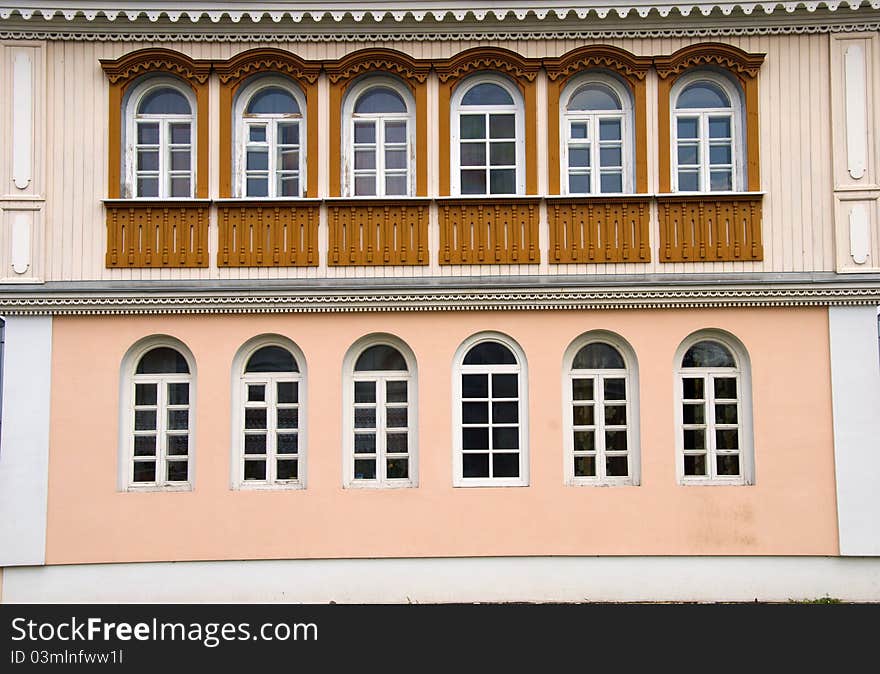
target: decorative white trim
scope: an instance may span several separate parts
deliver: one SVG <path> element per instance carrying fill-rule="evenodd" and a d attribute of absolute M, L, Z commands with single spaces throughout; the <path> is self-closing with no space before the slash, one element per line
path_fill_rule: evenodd
<path fill-rule="evenodd" d="M 32 229 L 31 224 L 33 220 L 32 212 L 24 211 L 15 211 L 10 213 L 11 227 L 11 264 L 14 274 L 24 275 L 30 268 L 31 264 L 31 235 Z"/>
<path fill-rule="evenodd" d="M 868 129 L 867 124 L 867 90 L 866 67 L 863 47 L 859 44 L 851 44 L 845 48 L 844 59 L 844 79 L 846 122 L 847 167 L 850 177 L 857 180 L 864 176 L 867 166 Z"/>
<path fill-rule="evenodd" d="M 864 203 L 856 203 L 851 206 L 849 214 L 850 254 L 855 263 L 861 265 L 866 264 L 870 251 L 870 238 L 869 219 L 867 207 Z"/>
<path fill-rule="evenodd" d="M 20 190 L 24 190 L 32 183 L 33 127 L 33 91 L 31 49 L 22 49 L 15 52 L 13 65 L 12 108 L 12 167 L 14 186 Z"/>

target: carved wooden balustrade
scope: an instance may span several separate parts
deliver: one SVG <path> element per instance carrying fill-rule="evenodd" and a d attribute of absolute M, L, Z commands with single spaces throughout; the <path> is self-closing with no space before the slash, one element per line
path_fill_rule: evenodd
<path fill-rule="evenodd" d="M 429 200 L 352 199 L 348 200 L 334 200 L 328 204 L 328 224 L 329 228 L 328 265 L 333 266 L 428 265 L 429 261 L 428 231 Z"/>
<path fill-rule="evenodd" d="M 663 196 L 657 198 L 659 223 L 659 258 L 661 262 L 742 261 L 763 259 L 762 234 L 761 230 L 762 210 L 761 196 L 753 194 L 707 194 L 696 196 Z"/>
<path fill-rule="evenodd" d="M 547 199 L 547 215 L 549 230 L 549 257 L 551 263 L 593 263 L 650 262 L 649 228 L 650 224 L 650 197 L 623 197 L 603 196 L 599 197 L 576 197 Z"/>
<path fill-rule="evenodd" d="M 318 228 L 320 213 L 320 201 L 305 200 L 297 202 L 221 202 L 218 209 L 219 233 L 217 265 L 221 267 L 246 267 L 315 266 L 319 265 L 318 240 Z"/>
<path fill-rule="evenodd" d="M 207 267 L 209 263 L 208 240 L 209 206 L 207 202 L 189 203 L 130 201 L 126 203 L 108 202 L 106 211 L 107 239 L 106 266 L 110 268 L 168 268 Z"/>
<path fill-rule="evenodd" d="M 494 198 L 490 199 L 444 199 L 439 203 L 440 237 L 440 264 L 456 265 L 461 264 L 536 264 L 540 262 L 538 233 L 539 221 L 539 199 L 524 198 L 511 199 Z"/>

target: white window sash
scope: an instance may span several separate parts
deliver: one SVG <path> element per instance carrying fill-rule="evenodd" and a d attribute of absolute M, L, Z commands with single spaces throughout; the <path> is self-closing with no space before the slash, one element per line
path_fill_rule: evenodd
<path fill-rule="evenodd" d="M 697 108 L 693 109 L 676 109 L 673 116 L 672 127 L 672 155 L 674 191 L 681 192 L 678 186 L 679 174 L 678 148 L 679 144 L 678 129 L 678 122 L 680 118 L 698 118 L 698 139 L 680 139 L 690 144 L 696 142 L 699 149 L 698 188 L 695 192 L 702 193 L 726 193 L 737 192 L 740 188 L 740 170 L 739 165 L 741 160 L 738 142 L 737 116 L 732 108 Z M 709 135 L 709 117 L 726 117 L 730 122 L 731 172 L 731 190 L 711 190 L 711 167 L 709 157 L 710 140 Z M 721 170 L 727 170 L 726 166 Z"/>
<path fill-rule="evenodd" d="M 349 418 L 348 432 L 350 436 L 351 457 L 348 478 L 349 485 L 354 486 L 394 487 L 414 485 L 412 434 L 413 423 L 412 414 L 412 377 L 407 373 L 392 371 L 360 371 L 353 374 L 350 380 L 352 401 L 348 412 Z M 376 466 L 376 477 L 372 479 L 360 479 L 355 477 L 355 462 L 359 457 L 355 450 L 355 436 L 371 432 L 375 434 L 375 453 L 365 455 L 369 457 L 375 456 Z M 355 403 L 355 387 L 357 382 L 374 382 L 376 394 L 374 403 Z M 407 398 L 405 403 L 388 402 L 386 382 L 402 382 L 407 382 Z M 407 478 L 387 478 L 387 458 L 405 458 L 407 459 Z M 388 431 L 407 435 L 407 453 L 392 452 L 390 457 L 387 448 L 387 435 Z M 369 429 L 360 429 L 355 426 L 355 410 L 373 408 L 376 412 L 375 426 Z M 394 427 L 389 429 L 387 423 L 387 412 L 389 408 L 403 408 L 407 410 L 407 427 Z"/>
<path fill-rule="evenodd" d="M 192 442 L 192 383 L 189 375 L 177 373 L 153 374 L 134 375 L 131 380 L 130 393 L 130 430 L 128 442 L 129 449 L 128 486 L 132 489 L 153 489 L 166 487 L 177 488 L 191 488 L 193 449 Z M 148 461 L 137 461 L 135 455 L 135 437 L 147 434 L 136 430 L 136 386 L 146 384 L 156 384 L 156 422 L 155 479 L 151 482 L 135 482 L 134 477 L 135 463 L 150 462 L 146 457 L 138 457 Z M 187 481 L 168 481 L 167 476 L 168 453 L 167 438 L 169 434 L 168 423 L 168 411 L 182 408 L 188 411 L 186 432 L 172 432 L 173 435 L 185 435 L 187 439 Z M 176 383 L 184 383 L 188 385 L 188 404 L 169 406 L 167 398 L 167 386 Z"/>
<path fill-rule="evenodd" d="M 291 373 L 250 373 L 243 376 L 241 382 L 241 414 L 239 432 L 240 453 L 239 460 L 239 483 L 242 488 L 265 486 L 301 486 L 303 473 L 301 436 L 302 416 L 301 401 L 302 391 L 301 377 Z M 259 431 L 265 431 L 266 437 L 265 459 L 266 463 L 266 478 L 262 480 L 245 479 L 245 465 L 247 457 L 264 455 L 245 455 L 245 436 L 258 433 L 247 433 L 258 429 L 246 429 L 246 409 L 266 409 L 266 428 Z M 296 409 L 298 417 L 296 428 L 286 429 L 278 429 L 277 417 L 279 404 L 285 409 Z M 278 403 L 277 396 L 277 387 L 278 383 L 297 383 L 297 403 Z M 277 437 L 278 433 L 297 435 L 297 450 L 295 454 L 279 454 L 277 448 Z M 297 460 L 297 479 L 277 479 L 277 460 Z M 265 385 L 264 401 L 259 404 L 248 404 L 248 385 Z"/>

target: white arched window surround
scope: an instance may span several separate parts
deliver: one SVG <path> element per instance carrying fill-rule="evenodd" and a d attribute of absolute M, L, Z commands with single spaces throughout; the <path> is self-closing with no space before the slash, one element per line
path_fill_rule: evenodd
<path fill-rule="evenodd" d="M 560 177 L 563 194 L 572 195 L 611 193 L 628 194 L 634 192 L 635 168 L 634 107 L 631 88 L 614 75 L 598 69 L 570 79 L 560 94 Z M 611 91 L 620 103 L 620 110 L 568 110 L 574 95 L 589 85 L 594 85 Z M 609 177 L 622 176 L 620 189 L 602 189 L 602 168 Z M 585 192 L 578 183 L 589 179 L 589 189 Z M 589 157 L 589 165 L 585 167 L 582 159 L 585 152 Z M 581 150 L 580 155 L 572 155 L 571 150 Z M 616 162 L 616 151 L 620 152 L 620 162 Z M 571 179 L 571 175 L 584 177 Z"/>
<path fill-rule="evenodd" d="M 524 351 L 516 341 L 503 333 L 488 331 L 472 335 L 459 346 L 454 355 L 452 371 L 453 487 L 529 486 L 528 380 L 527 363 Z M 492 455 L 495 451 L 493 430 L 496 417 L 494 407 L 498 401 L 493 390 L 488 387 L 494 375 L 516 375 L 517 389 L 516 403 L 517 427 L 518 477 L 465 477 L 464 455 L 470 453 L 464 446 L 464 430 L 476 428 L 486 430 L 488 446 L 473 449 L 474 454 L 489 454 L 490 471 L 494 465 Z M 511 352 L 516 362 L 512 364 L 466 365 L 463 360 L 474 347 L 488 342 L 496 342 Z M 464 376 L 485 376 L 487 387 L 485 396 L 470 394 L 464 399 Z M 464 423 L 464 405 L 486 403 L 486 422 Z M 504 395 L 501 404 L 508 406 L 512 396 Z M 509 446 L 498 451 L 503 454 L 511 453 Z"/>
<path fill-rule="evenodd" d="M 231 448 L 230 463 L 231 469 L 230 484 L 233 489 L 301 489 L 306 487 L 307 469 L 307 377 L 306 360 L 300 348 L 289 338 L 275 334 L 266 334 L 251 338 L 240 347 L 233 358 L 231 372 Z M 245 436 L 249 432 L 256 433 L 257 429 L 245 429 L 246 408 L 266 409 L 266 479 L 245 479 Z M 252 356 L 265 347 L 279 347 L 290 353 L 297 367 L 298 372 L 245 372 L 246 367 Z M 290 479 L 278 479 L 277 466 L 272 463 L 278 459 L 289 461 L 294 460 L 297 465 L 297 477 Z M 268 438 L 273 433 L 277 435 L 296 436 L 296 451 L 279 448 L 277 442 Z M 295 426 L 288 424 L 283 430 L 278 422 L 278 409 L 288 410 L 288 414 L 296 414 Z M 249 395 L 249 387 L 263 387 L 263 401 L 250 401 L 258 396 Z M 279 395 L 279 384 L 292 390 L 282 400 Z"/>
<path fill-rule="evenodd" d="M 751 367 L 748 352 L 740 340 L 730 333 L 719 329 L 704 329 L 689 335 L 679 346 L 675 353 L 674 366 L 676 474 L 680 485 L 749 485 L 755 483 L 755 471 L 752 417 L 752 394 Z M 729 352 L 734 362 L 734 367 L 683 367 L 683 360 L 688 351 L 700 342 L 716 342 Z M 737 455 L 739 464 L 739 475 L 726 475 L 718 470 L 717 455 Z M 689 454 L 704 457 L 706 468 L 703 475 L 687 474 L 695 471 L 685 468 L 685 456 Z M 728 449 L 732 436 L 736 438 L 737 452 Z M 730 380 L 736 380 L 736 397 L 732 397 Z M 722 433 L 727 439 L 719 444 L 716 431 Z M 694 440 L 704 428 L 703 441 Z M 695 445 L 703 445 L 704 449 L 690 449 Z M 702 384 L 690 382 L 685 380 L 702 380 Z M 735 423 L 731 416 L 735 404 Z"/>
<path fill-rule="evenodd" d="M 676 80 L 670 91 L 672 148 L 670 152 L 673 192 L 742 192 L 747 184 L 744 106 L 744 96 L 738 84 L 724 71 L 707 68 L 702 68 L 684 74 Z M 690 86 L 704 82 L 719 88 L 729 101 L 729 106 L 684 108 L 679 107 L 680 97 Z M 730 184 L 724 184 L 728 171 L 730 175 Z"/>
<path fill-rule="evenodd" d="M 414 353 L 402 339 L 388 333 L 374 333 L 360 338 L 348 350 L 342 363 L 343 477 L 343 488 L 401 488 L 418 486 L 418 376 L 417 363 Z M 387 346 L 397 351 L 405 360 L 406 369 L 355 370 L 358 359 L 370 349 L 378 346 Z M 355 478 L 356 436 L 371 435 L 375 435 L 375 447 L 364 454 L 375 459 L 375 478 Z M 406 477 L 388 477 L 388 461 L 396 461 L 399 468 L 401 459 L 406 460 Z M 357 409 L 375 411 L 373 424 L 359 424 L 355 419 Z M 388 435 L 394 436 L 398 441 L 406 434 L 406 453 L 390 446 Z M 355 392 L 358 386 L 369 389 L 371 383 L 374 393 L 372 401 Z M 397 417 L 405 413 L 406 425 L 399 421 L 392 424 L 389 419 L 390 409 L 396 410 Z M 396 395 L 392 396 L 389 385 L 395 387 Z M 401 392 L 400 382 L 406 382 Z"/>
<path fill-rule="evenodd" d="M 237 91 L 233 109 L 234 131 L 233 174 L 235 178 L 235 189 L 237 198 L 299 198 L 306 192 L 307 139 L 305 98 L 299 86 L 287 78 L 279 75 L 258 75 L 248 80 Z M 293 114 L 247 113 L 248 106 L 257 94 L 271 88 L 279 88 L 290 94 L 295 101 L 299 111 Z M 267 195 L 249 194 L 247 186 L 249 148 L 256 153 L 263 149 L 267 154 L 266 172 L 267 184 Z M 293 194 L 285 194 L 278 180 L 283 177 L 297 186 Z M 286 157 L 293 158 L 288 164 Z"/>
<path fill-rule="evenodd" d="M 366 75 L 357 79 L 347 88 L 342 105 L 342 183 L 345 196 L 384 197 L 411 196 L 415 193 L 416 139 L 415 100 L 409 87 L 398 78 L 388 75 Z M 407 112 L 355 112 L 358 101 L 372 89 L 391 89 L 404 103 Z M 372 177 L 375 181 L 373 189 L 364 188 L 358 178 L 368 181 Z M 400 127 L 405 124 L 405 134 L 400 134 Z M 400 182 L 404 183 L 406 189 L 399 189 Z"/>
<path fill-rule="evenodd" d="M 579 336 L 566 349 L 563 359 L 563 420 L 564 474 L 566 484 L 591 486 L 610 485 L 640 485 L 640 427 L 638 362 L 635 352 L 629 343 L 617 334 L 602 330 L 594 330 Z M 624 368 L 605 368 L 575 369 L 575 357 L 586 347 L 593 344 L 608 345 L 617 351 L 623 360 Z M 627 468 L 627 475 L 609 475 L 605 464 L 606 450 L 619 461 L 625 457 Z M 575 441 L 576 434 L 588 434 L 595 439 L 594 450 L 587 451 Z M 595 458 L 595 469 L 578 471 L 575 465 L 576 457 Z M 580 417 L 575 424 L 575 407 L 588 408 L 593 414 L 593 419 Z M 624 409 L 625 423 L 605 412 L 605 406 L 614 408 L 613 412 Z M 619 451 L 621 434 L 626 439 L 625 451 Z M 625 387 L 623 391 L 616 384 L 622 380 Z M 616 450 L 609 446 L 616 441 Z M 578 474 L 591 472 L 595 475 Z"/>
<path fill-rule="evenodd" d="M 451 188 L 453 196 L 500 196 L 521 195 L 525 193 L 525 116 L 522 92 L 516 84 L 505 76 L 490 72 L 483 72 L 468 77 L 457 86 L 450 100 L 451 149 L 450 154 Z M 511 103 L 484 105 L 463 105 L 463 99 L 473 88 L 486 83 L 498 85 L 510 96 Z M 492 174 L 500 177 L 513 170 L 513 190 L 492 191 Z M 484 190 L 475 190 L 467 173 L 472 172 L 475 177 L 481 169 L 485 174 Z M 464 116 L 483 117 L 482 124 L 475 119 L 473 123 L 462 128 Z M 514 163 L 510 163 L 509 146 L 512 142 L 514 146 Z M 514 118 L 512 127 L 506 120 L 510 115 Z M 491 146 L 496 146 L 495 158 Z"/>
<path fill-rule="evenodd" d="M 187 346 L 179 339 L 166 335 L 153 335 L 140 340 L 130 347 L 122 359 L 120 369 L 119 400 L 118 483 L 120 491 L 190 491 L 195 481 L 195 452 L 196 442 L 195 409 L 197 376 L 195 359 Z M 186 432 L 187 440 L 187 481 L 169 481 L 163 477 L 153 482 L 135 482 L 133 476 L 135 453 L 135 421 L 136 405 L 136 388 L 138 384 L 156 384 L 158 389 L 174 383 L 188 383 L 188 401 L 186 405 L 188 421 Z M 142 358 L 149 352 L 158 348 L 169 348 L 181 354 L 190 372 L 183 374 L 138 375 L 136 370 Z M 157 439 L 156 458 L 156 476 L 162 475 L 168 448 L 163 439 Z M 157 397 L 156 411 L 157 422 L 168 412 L 168 404 L 162 405 L 163 398 L 160 392 Z M 161 426 L 156 429 L 158 437 L 162 430 Z"/>
<path fill-rule="evenodd" d="M 196 177 L 197 137 L 197 107 L 194 92 L 186 83 L 171 75 L 151 75 L 141 79 L 127 91 L 123 103 L 124 118 L 123 159 L 124 193 L 127 198 L 143 198 L 158 199 L 176 198 L 188 199 L 194 196 Z M 182 95 L 189 105 L 189 113 L 142 114 L 138 112 L 143 102 L 152 94 L 167 87 Z"/>

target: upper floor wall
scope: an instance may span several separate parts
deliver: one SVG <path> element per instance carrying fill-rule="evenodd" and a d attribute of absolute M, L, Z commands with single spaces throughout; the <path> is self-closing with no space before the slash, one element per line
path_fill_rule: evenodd
<path fill-rule="evenodd" d="M 460 221 L 484 222 L 489 219 L 476 201 L 451 202 L 443 197 L 456 194 L 455 153 L 450 153 L 450 105 L 456 104 L 448 73 L 433 67 L 422 68 L 411 91 L 416 113 L 412 194 L 426 199 L 379 205 L 383 215 L 390 208 L 415 209 L 412 223 L 422 252 L 416 264 L 396 258 L 372 265 L 359 247 L 359 257 L 340 263 L 340 240 L 345 258 L 345 219 L 351 203 L 333 199 L 351 193 L 353 172 L 344 171 L 344 83 L 356 81 L 361 71 L 340 67 L 359 50 L 375 48 L 370 42 L 174 43 L 53 41 L 37 43 L 32 77 L 36 103 L 31 113 L 33 128 L 46 131 L 35 142 L 34 166 L 45 166 L 44 206 L 38 212 L 31 241 L 31 272 L 25 278 L 52 281 L 98 280 L 506 276 L 544 274 L 577 275 L 876 270 L 880 252 L 877 233 L 878 160 L 873 119 L 880 74 L 876 33 L 847 35 L 811 34 L 712 38 L 750 55 L 766 55 L 755 72 L 753 93 L 742 91 L 745 113 L 741 133 L 754 129 L 736 192 L 751 192 L 761 226 L 758 254 L 725 262 L 676 261 L 663 251 L 663 244 L 679 235 L 660 225 L 670 222 L 664 197 L 673 187 L 669 109 L 669 73 L 653 61 L 707 40 L 695 38 L 588 40 L 544 39 L 462 41 L 389 41 L 382 44 L 419 63 L 454 62 L 454 57 L 475 47 L 498 47 L 537 64 L 523 79 L 524 144 L 515 164 L 522 173 L 520 194 L 537 197 L 521 202 L 519 231 L 531 246 L 523 257 L 477 259 L 476 252 L 451 260 L 443 244 L 461 238 Z M 124 179 L 112 176 L 119 135 L 121 97 L 113 99 L 114 84 L 100 65 L 148 47 L 172 50 L 208 66 L 198 92 L 198 129 L 193 196 L 208 199 L 186 225 L 201 236 L 202 261 L 191 267 L 138 268 L 111 262 L 113 217 L 125 217 L 125 205 L 104 200 L 124 194 Z M 253 249 L 238 267 L 229 263 L 230 233 L 253 232 L 253 224 L 228 222 L 236 213 L 225 198 L 237 196 L 231 165 L 234 161 L 232 96 L 222 68 L 239 54 L 254 49 L 281 49 L 305 63 L 326 64 L 314 70 L 301 102 L 307 111 L 303 132 L 310 148 L 302 166 L 303 195 L 323 200 L 313 203 L 314 221 L 296 220 L 294 226 L 313 232 L 312 255 L 303 266 L 255 266 Z M 560 142 L 559 79 L 547 65 L 575 50 L 599 43 L 624 50 L 645 67 L 635 80 L 634 178 L 623 192 L 649 195 L 640 203 L 612 202 L 609 218 L 644 223 L 639 255 L 604 258 L 565 257 L 556 250 L 590 200 L 574 205 L 554 198 L 565 193 L 565 142 Z M 848 143 L 865 148 L 861 177 L 840 177 L 850 168 L 839 160 Z M 6 180 L 10 153 L 3 159 L 4 218 L 14 193 Z M 864 87 L 863 95 L 834 96 L 843 85 Z M 841 112 L 851 99 L 864 105 L 863 114 Z M 860 46 L 861 71 L 848 54 L 853 44 Z M 574 73 L 589 72 L 601 62 L 574 65 Z M 0 247 L 12 249 L 5 222 Z M 620 230 L 598 228 L 599 236 L 621 236 Z M 841 130 L 860 125 L 853 141 Z M 498 69 L 489 60 L 475 72 Z M 21 49 L 18 42 L 3 47 Z"/>

